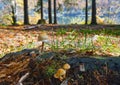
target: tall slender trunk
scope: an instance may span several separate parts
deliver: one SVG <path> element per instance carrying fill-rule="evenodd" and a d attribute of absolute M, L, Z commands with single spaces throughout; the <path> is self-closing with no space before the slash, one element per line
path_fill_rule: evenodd
<path fill-rule="evenodd" d="M 54 24 L 57 24 L 57 19 L 56 8 L 56 0 L 54 0 Z"/>
<path fill-rule="evenodd" d="M 12 22 L 13 20 L 12 25 L 17 25 L 16 12 L 16 1 L 14 5 L 15 6 L 11 5 L 12 13 Z"/>
<path fill-rule="evenodd" d="M 25 25 L 29 24 L 29 20 L 28 13 L 28 0 L 24 0 L 24 23 Z"/>
<path fill-rule="evenodd" d="M 85 23 L 87 26 L 88 22 L 88 0 L 86 0 L 86 4 L 85 13 Z"/>
<path fill-rule="evenodd" d="M 92 18 L 91 23 L 92 25 L 96 25 L 97 24 L 96 17 L 96 0 L 92 0 Z"/>
<path fill-rule="evenodd" d="M 41 20 L 43 20 L 43 0 L 41 0 Z"/>
<path fill-rule="evenodd" d="M 51 4 L 51 0 L 48 0 L 48 12 L 49 24 L 53 23 L 52 22 L 52 9 Z"/>

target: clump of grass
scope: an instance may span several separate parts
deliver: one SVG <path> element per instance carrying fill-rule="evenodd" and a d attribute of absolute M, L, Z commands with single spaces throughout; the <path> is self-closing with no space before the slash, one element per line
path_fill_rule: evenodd
<path fill-rule="evenodd" d="M 120 36 L 120 29 L 114 29 L 116 30 L 112 29 L 108 29 L 102 28 L 104 29 L 80 29 L 79 32 L 83 34 L 87 34 L 98 35 L 109 35 L 116 36 Z"/>
<path fill-rule="evenodd" d="M 58 35 L 62 35 L 66 34 L 67 30 L 63 28 L 59 29 L 58 29 L 56 33 Z"/>
<path fill-rule="evenodd" d="M 45 75 L 50 78 L 50 77 L 54 76 L 53 75 L 56 71 L 55 67 L 53 66 L 47 66 L 45 71 Z"/>
<path fill-rule="evenodd" d="M 4 28 L 9 27 L 5 24 L 0 24 L 1 29 L 2 28 Z"/>
<path fill-rule="evenodd" d="M 63 50 L 74 49 L 78 51 L 78 50 L 83 52 L 86 51 L 99 51 L 97 50 L 101 51 L 102 50 L 104 52 L 110 52 L 117 53 L 119 52 L 120 54 L 119 50 L 120 50 L 118 45 L 116 44 L 119 44 L 119 40 L 118 38 L 114 36 L 113 37 L 111 36 L 115 33 L 114 32 L 108 29 L 109 30 L 103 29 L 99 30 L 83 29 L 79 31 L 73 30 L 68 34 L 64 35 L 61 41 L 60 42 L 58 38 L 55 43 L 51 45 L 52 50 L 56 51 Z M 98 36 L 96 41 L 98 42 L 94 43 L 95 41 L 94 42 L 93 38 L 96 34 Z M 115 42 L 113 45 L 111 41 L 115 41 Z M 110 33 L 112 34 L 110 35 L 105 35 L 109 33 Z M 58 37 L 63 34 L 61 33 Z M 82 33 L 82 37 L 81 35 Z"/>

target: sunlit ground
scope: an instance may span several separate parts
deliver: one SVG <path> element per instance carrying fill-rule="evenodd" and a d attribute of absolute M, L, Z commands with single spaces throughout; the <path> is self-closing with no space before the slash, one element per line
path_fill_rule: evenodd
<path fill-rule="evenodd" d="M 72 29 L 68 31 L 69 30 L 63 29 L 59 29 L 56 31 L 40 31 L 36 30 L 30 31 L 10 30 L 4 29 L 0 29 L 0 57 L 2 57 L 6 54 L 12 52 L 20 51 L 24 49 L 31 48 L 39 48 L 40 44 L 41 46 L 41 41 L 38 41 L 38 37 L 40 33 L 46 32 L 49 36 L 49 42 L 45 44 L 44 52 L 45 51 L 69 51 L 79 53 L 91 52 L 94 54 L 100 55 L 104 55 L 119 56 L 120 54 L 120 35 L 119 37 L 120 30 L 112 30 L 106 29 L 108 30 L 103 29 L 99 30 L 93 30 L 89 29 L 75 30 Z"/>

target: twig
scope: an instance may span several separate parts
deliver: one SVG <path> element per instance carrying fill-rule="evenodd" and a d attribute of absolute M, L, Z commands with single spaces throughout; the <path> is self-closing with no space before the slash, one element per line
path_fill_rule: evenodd
<path fill-rule="evenodd" d="M 42 42 L 41 52 L 45 51 L 44 50 L 44 42 Z"/>
<path fill-rule="evenodd" d="M 19 80 L 17 85 L 24 85 L 22 83 L 29 75 L 29 73 L 27 73 L 21 77 L 20 80 Z"/>
<path fill-rule="evenodd" d="M 69 78 L 65 80 L 59 85 L 68 85 L 68 80 L 71 78 Z"/>

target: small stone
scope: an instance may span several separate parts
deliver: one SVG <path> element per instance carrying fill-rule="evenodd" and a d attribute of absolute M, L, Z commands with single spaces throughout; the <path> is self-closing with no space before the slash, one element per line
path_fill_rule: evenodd
<path fill-rule="evenodd" d="M 85 72 L 85 68 L 84 64 L 80 64 L 80 66 L 79 67 L 81 72 Z"/>

